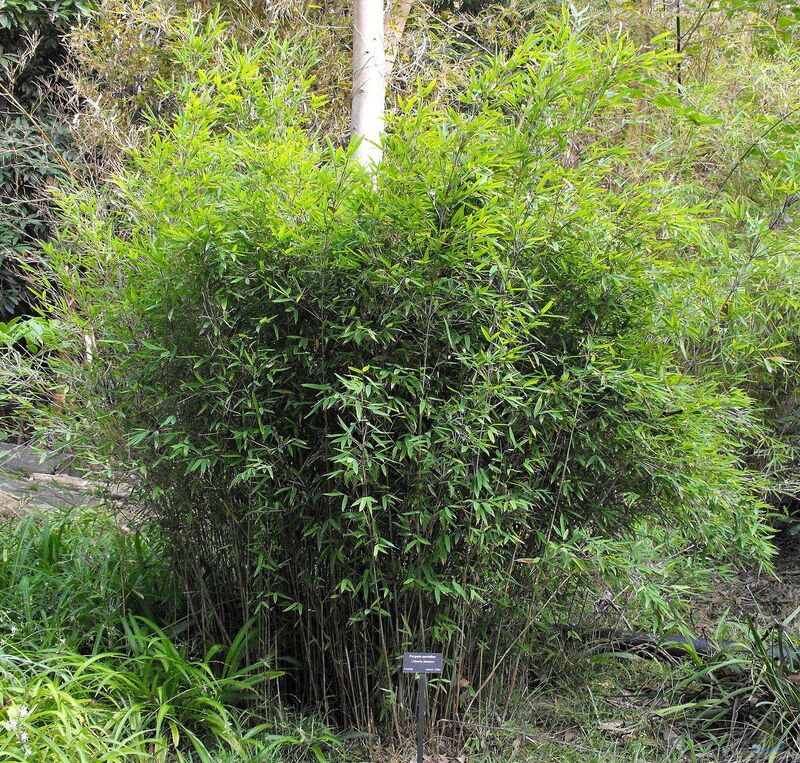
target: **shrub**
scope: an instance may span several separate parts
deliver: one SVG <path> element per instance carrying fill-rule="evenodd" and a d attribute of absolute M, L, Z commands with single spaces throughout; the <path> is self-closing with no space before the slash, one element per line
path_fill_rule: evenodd
<path fill-rule="evenodd" d="M 47 409 L 58 400 L 60 380 L 56 380 L 51 372 L 51 357 L 62 348 L 62 326 L 56 321 L 48 321 L 41 318 L 15 318 L 7 322 L 0 322 L 0 442 L 30 435 L 36 428 L 38 422 L 44 420 L 51 426 L 53 416 Z"/>
<path fill-rule="evenodd" d="M 77 409 L 84 398 L 104 412 L 91 438 L 117 444 L 116 453 L 144 477 L 145 498 L 170 539 L 170 556 L 204 624 L 258 618 L 263 645 L 297 666 L 284 687 L 300 700 L 325 704 L 342 720 L 365 728 L 394 718 L 414 694 L 398 675 L 398 654 L 408 647 L 442 649 L 450 668 L 433 701 L 451 719 L 480 701 L 489 677 L 511 690 L 533 665 L 524 660 L 524 633 L 562 584 L 551 558 L 569 555 L 577 567 L 592 536 L 622 539 L 641 517 L 672 528 L 701 554 L 769 556 L 759 521 L 758 483 L 742 464 L 743 446 L 758 433 L 746 396 L 680 374 L 660 318 L 662 288 L 674 276 L 667 260 L 673 232 L 701 224 L 657 182 L 619 182 L 626 156 L 606 138 L 609 126 L 637 119 L 633 105 L 652 89 L 661 54 L 637 52 L 625 39 L 584 39 L 558 24 L 529 38 L 513 55 L 474 72 L 457 108 L 436 110 L 424 91 L 402 104 L 386 136 L 384 161 L 373 180 L 344 152 L 313 139 L 303 122 L 320 105 L 308 92 L 309 47 L 268 42 L 246 51 L 231 46 L 221 64 L 202 68 L 170 94 L 184 104 L 173 123 L 155 123 L 146 147 L 131 157 L 128 171 L 99 195 L 83 191 L 64 199 L 62 245 L 50 250 L 55 276 L 78 309 L 60 316 L 98 337 L 93 364 L 74 368 L 87 384 L 70 399 Z M 514 666 L 497 659 L 516 645 Z"/>

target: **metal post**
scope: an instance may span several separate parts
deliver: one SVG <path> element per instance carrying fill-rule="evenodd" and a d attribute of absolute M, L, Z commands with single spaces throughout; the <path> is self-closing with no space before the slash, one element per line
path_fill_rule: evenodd
<path fill-rule="evenodd" d="M 418 712 L 417 743 L 417 763 L 424 763 L 423 758 L 424 752 L 425 730 L 426 697 L 427 689 L 427 675 L 423 673 L 419 675 L 418 688 Z"/>

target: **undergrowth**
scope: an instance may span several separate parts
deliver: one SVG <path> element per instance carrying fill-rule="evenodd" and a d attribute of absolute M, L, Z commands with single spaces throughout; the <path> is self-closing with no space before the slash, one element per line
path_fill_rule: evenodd
<path fill-rule="evenodd" d="M 743 623 L 723 621 L 716 629 L 715 640 L 719 650 L 707 660 L 696 654 L 691 654 L 693 665 L 674 687 L 675 704 L 660 711 L 659 717 L 678 720 L 696 739 L 702 740 L 732 759 L 748 750 L 768 756 L 783 753 L 796 755 L 800 748 L 800 640 L 792 626 L 800 608 L 783 621 L 760 627 L 751 620 Z"/>
<path fill-rule="evenodd" d="M 246 664 L 248 627 L 242 629 L 226 648 L 216 645 L 202 653 L 174 617 L 175 603 L 159 552 L 158 536 L 152 531 L 133 533 L 120 529 L 111 517 L 92 508 L 55 515 L 37 514 L 0 525 L 0 760 L 52 763 L 131 761 L 216 761 L 218 754 L 237 760 L 289 761 L 298 750 L 324 760 L 324 751 L 339 740 L 317 724 L 309 734 L 302 724 L 290 724 L 263 700 L 263 686 L 279 673 L 261 662 Z"/>
<path fill-rule="evenodd" d="M 298 716 L 269 702 L 263 688 L 279 674 L 272 666 L 247 663 L 249 628 L 242 629 L 227 648 L 216 646 L 205 652 L 182 624 L 175 623 L 177 602 L 164 563 L 158 533 L 152 528 L 126 531 L 101 510 L 86 509 L 60 514 L 36 514 L 0 525 L 0 759 L 54 763 L 132 761 L 239 763 L 408 761 L 411 742 L 376 753 L 373 739 L 334 731 L 320 718 Z M 475 763 L 539 760 L 544 754 L 558 761 L 735 760 L 753 749 L 789 751 L 797 748 L 800 695 L 796 687 L 797 647 L 789 620 L 768 631 L 744 624 L 724 622 L 710 639 L 720 650 L 707 658 L 689 652 L 687 659 L 666 662 L 631 653 L 603 654 L 590 642 L 577 649 L 549 636 L 533 640 L 541 669 L 528 688 L 492 698 L 492 712 L 457 724 L 444 719 L 431 728 L 430 752 L 459 753 Z M 404 723 L 406 740 L 412 739 L 411 713 Z M 664 575 L 681 575 L 667 566 Z"/>
<path fill-rule="evenodd" d="M 118 528 L 113 518 L 98 510 L 83 509 L 78 512 L 51 515 L 35 513 L 3 526 L 0 536 L 0 637 L 44 649 L 63 643 L 75 650 L 114 649 L 124 637 L 124 624 L 132 615 L 158 621 L 165 609 L 174 607 L 175 598 L 159 557 L 160 544 L 156 534 L 125 533 Z"/>

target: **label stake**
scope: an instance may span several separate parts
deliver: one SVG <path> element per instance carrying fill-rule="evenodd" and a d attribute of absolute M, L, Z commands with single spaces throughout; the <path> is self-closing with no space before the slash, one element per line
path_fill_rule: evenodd
<path fill-rule="evenodd" d="M 409 653 L 403 654 L 403 674 L 419 674 L 417 705 L 417 754 L 416 763 L 424 763 L 425 723 L 426 710 L 427 674 L 441 674 L 443 670 L 443 653 Z"/>
<path fill-rule="evenodd" d="M 425 734 L 426 692 L 427 694 L 427 675 L 423 673 L 419 676 L 418 687 L 417 740 L 417 763 L 423 763 Z"/>

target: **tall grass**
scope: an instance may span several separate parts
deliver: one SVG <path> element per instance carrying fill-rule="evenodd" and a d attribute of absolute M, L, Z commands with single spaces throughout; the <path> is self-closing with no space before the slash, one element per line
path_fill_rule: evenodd
<path fill-rule="evenodd" d="M 108 514 L 93 509 L 82 509 L 78 512 L 55 514 L 35 513 L 0 528 L 0 637 L 14 635 L 16 641 L 46 648 L 63 642 L 76 649 L 115 647 L 123 634 L 122 621 L 130 615 L 139 615 L 157 621 L 162 615 L 169 618 L 177 600 L 159 557 L 160 543 L 157 535 L 151 531 L 145 534 L 122 532 Z"/>
<path fill-rule="evenodd" d="M 676 703 L 660 711 L 661 718 L 682 722 L 694 738 L 710 740 L 723 749 L 730 759 L 737 759 L 743 750 L 757 753 L 765 759 L 774 760 L 781 753 L 796 755 L 800 750 L 800 642 L 791 624 L 800 612 L 800 607 L 789 618 L 767 627 L 759 627 L 751 620 L 744 623 L 724 621 L 718 626 L 716 641 L 720 646 L 719 652 L 707 661 L 695 655 L 696 666 L 675 686 Z"/>
<path fill-rule="evenodd" d="M 254 694 L 260 682 L 275 676 L 274 672 L 252 667 L 241 669 L 236 655 L 229 652 L 217 665 L 217 649 L 200 660 L 191 660 L 183 649 L 153 623 L 133 616 L 125 621 L 129 650 L 83 654 L 68 648 L 51 647 L 38 652 L 7 641 L 0 656 L 0 680 L 6 700 L 0 715 L 0 757 L 23 761 L 118 761 L 213 760 L 210 750 L 221 747 L 242 755 L 256 743 L 242 732 L 240 716 L 235 709 L 244 697 Z"/>

